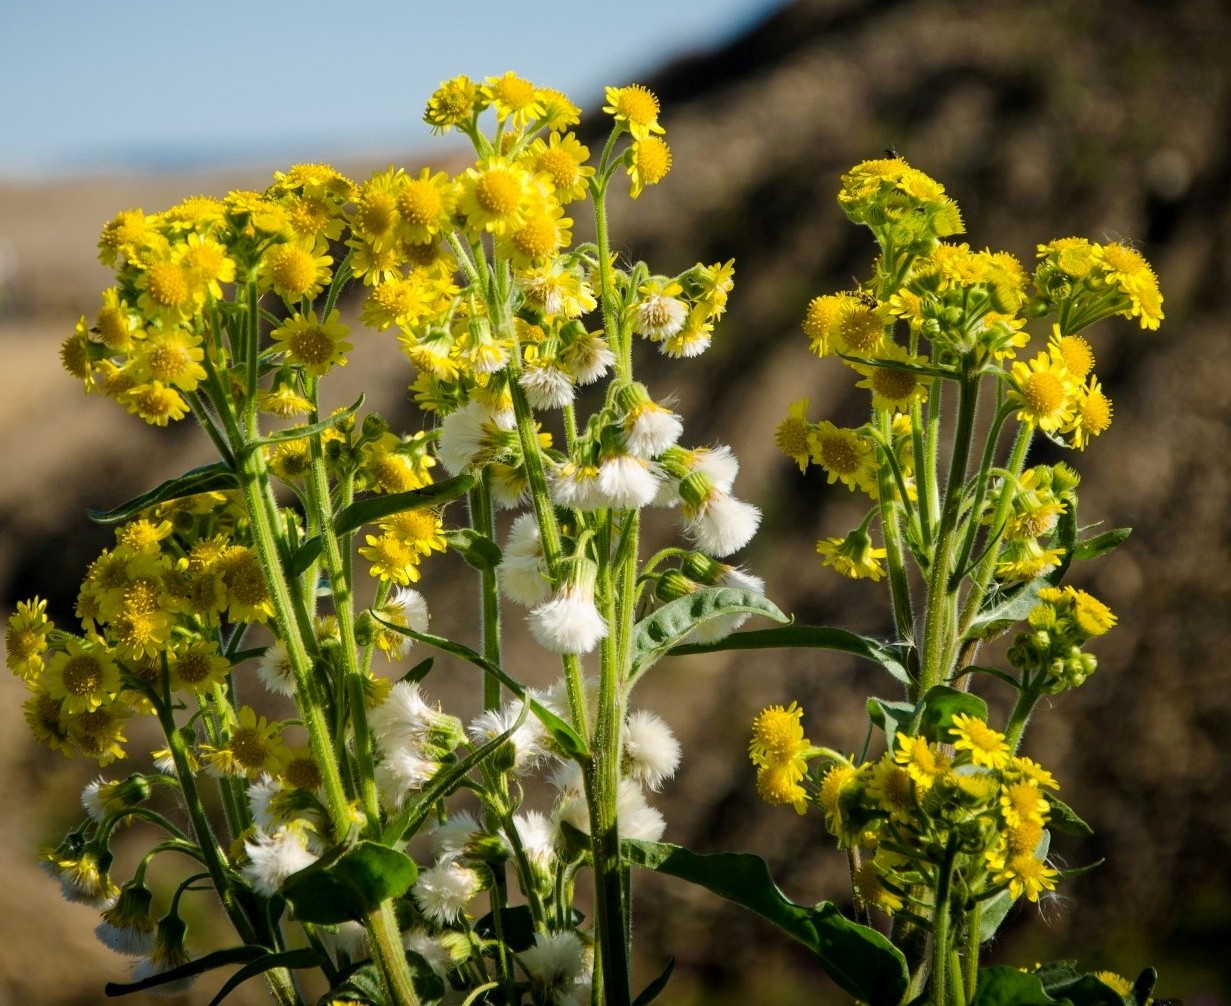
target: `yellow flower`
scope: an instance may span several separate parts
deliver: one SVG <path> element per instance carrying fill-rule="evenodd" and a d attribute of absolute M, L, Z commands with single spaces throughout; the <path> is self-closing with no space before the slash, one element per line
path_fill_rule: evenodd
<path fill-rule="evenodd" d="M 1011 370 L 1011 387 L 1008 399 L 1019 404 L 1017 416 L 1020 421 L 1036 427 L 1045 433 L 1054 433 L 1072 420 L 1076 396 L 1076 386 L 1065 364 L 1063 357 L 1056 353 L 1045 351 L 1040 353 L 1028 364 L 1019 361 L 1014 363 Z"/>
<path fill-rule="evenodd" d="M 459 208 L 466 218 L 467 227 L 474 233 L 485 232 L 501 235 L 524 225 L 526 211 L 534 190 L 533 177 L 524 167 L 504 157 L 494 156 L 485 159 L 466 171 L 461 180 L 461 193 Z"/>
<path fill-rule="evenodd" d="M 102 293 L 103 304 L 96 316 L 94 331 L 98 341 L 111 350 L 118 352 L 128 352 L 132 347 L 134 338 L 140 334 L 139 317 L 117 289 L 111 288 Z"/>
<path fill-rule="evenodd" d="M 352 219 L 352 228 L 359 243 L 370 247 L 374 253 L 388 250 L 395 240 L 401 223 L 398 205 L 402 190 L 407 180 L 404 170 L 391 166 L 374 174 L 360 186 L 355 202 L 355 208 Z"/>
<path fill-rule="evenodd" d="M 317 377 L 324 375 L 336 365 L 346 365 L 345 353 L 353 348 L 345 339 L 350 329 L 340 321 L 340 311 L 335 308 L 323 322 L 318 320 L 315 310 L 305 315 L 297 312 L 284 324 L 272 333 L 276 351 L 284 354 L 287 362 L 303 366 L 307 374 Z"/>
<path fill-rule="evenodd" d="M 114 267 L 121 258 L 132 260 L 140 254 L 158 234 L 157 227 L 158 215 L 146 216 L 140 208 L 120 212 L 104 226 L 98 243 L 100 263 L 108 267 Z"/>
<path fill-rule="evenodd" d="M 521 226 L 507 233 L 500 243 L 500 251 L 510 262 L 514 268 L 525 268 L 536 262 L 557 254 L 560 249 L 570 244 L 572 219 L 564 216 L 563 210 L 553 199 L 533 199 Z"/>
<path fill-rule="evenodd" d="M 809 441 L 813 459 L 827 471 L 829 485 L 840 481 L 852 491 L 858 488 L 871 493 L 875 492 L 876 484 L 875 452 L 872 442 L 852 429 L 836 427 L 832 422 L 825 420 L 810 430 Z"/>
<path fill-rule="evenodd" d="M 910 822 L 917 809 L 917 804 L 912 776 L 907 769 L 899 765 L 887 754 L 874 764 L 868 787 L 868 796 L 879 805 L 880 809 L 893 820 L 903 823 Z"/>
<path fill-rule="evenodd" d="M 1008 826 L 1013 827 L 1032 822 L 1039 825 L 1045 823 L 1049 810 L 1049 804 L 1038 787 L 1032 781 L 1024 780 L 1006 785 L 1001 790 L 1000 801 L 1001 815 Z"/>
<path fill-rule="evenodd" d="M 421 575 L 418 568 L 420 554 L 413 546 L 393 536 L 385 534 L 380 536 L 366 535 L 365 540 L 368 544 L 359 548 L 359 554 L 371 562 L 370 575 L 403 586 L 419 580 Z"/>
<path fill-rule="evenodd" d="M 1129 246 L 1119 243 L 1095 246 L 1095 257 L 1101 267 L 1101 278 L 1103 282 L 1117 289 L 1129 299 L 1130 306 L 1122 312 L 1125 316 L 1138 318 L 1142 329 L 1154 330 L 1158 328 L 1163 319 L 1161 294 L 1156 276 L 1149 264 L 1141 254 Z"/>
<path fill-rule="evenodd" d="M 16 610 L 9 616 L 5 636 L 5 657 L 7 667 L 15 674 L 29 683 L 38 677 L 45 665 L 42 655 L 48 648 L 47 636 L 53 627 L 46 615 L 47 600 L 35 597 L 28 601 L 18 602 Z"/>
<path fill-rule="evenodd" d="M 672 157 L 670 149 L 666 142 L 659 137 L 648 135 L 632 143 L 628 155 L 628 165 L 627 170 L 631 180 L 630 197 L 637 200 L 645 186 L 658 184 L 670 171 L 672 164 Z"/>
<path fill-rule="evenodd" d="M 805 471 L 810 458 L 810 452 L 808 436 L 809 426 L 806 417 L 809 401 L 806 397 L 789 405 L 788 415 L 778 426 L 775 432 L 775 444 L 781 452 L 796 462 L 801 472 Z"/>
<path fill-rule="evenodd" d="M 379 526 L 382 532 L 425 556 L 430 555 L 433 551 L 442 552 L 447 549 L 447 543 L 443 535 L 443 525 L 438 513 L 431 509 L 422 507 L 401 512 L 380 521 Z"/>
<path fill-rule="evenodd" d="M 915 783 L 920 793 L 926 792 L 936 781 L 948 771 L 951 765 L 950 759 L 933 746 L 922 736 L 909 737 L 903 734 L 897 734 L 897 749 L 894 755 L 895 762 L 904 767 Z"/>
<path fill-rule="evenodd" d="M 1055 889 L 1055 882 L 1059 874 L 1032 854 L 1023 852 L 1008 857 L 1007 861 L 995 868 L 994 880 L 998 883 L 1008 883 L 1011 895 L 1016 898 L 1024 895 L 1030 902 L 1037 902 L 1041 893 Z"/>
<path fill-rule="evenodd" d="M 791 765 L 795 767 L 797 778 L 801 778 L 806 770 L 807 764 L 804 754 L 811 748 L 811 743 L 805 738 L 801 722 L 803 711 L 794 700 L 786 709 L 779 705 L 768 707 L 760 712 L 753 721 L 752 735 L 749 746 L 749 756 L 754 765 L 762 768 L 772 765 Z"/>
<path fill-rule="evenodd" d="M 537 92 L 538 99 L 543 107 L 543 126 L 549 130 L 561 131 L 580 122 L 581 109 L 570 100 L 566 94 L 553 88 L 539 88 Z"/>
<path fill-rule="evenodd" d="M 73 752 L 68 733 L 62 723 L 61 714 L 63 701 L 52 697 L 45 690 L 36 689 L 34 693 L 22 703 L 23 716 L 36 742 L 68 757 L 72 756 Z"/>
<path fill-rule="evenodd" d="M 238 710 L 238 721 L 223 746 L 202 745 L 200 751 L 203 761 L 221 773 L 227 775 L 243 776 L 251 780 L 259 779 L 264 773 L 278 778 L 291 758 L 291 751 L 281 738 L 281 723 L 268 721 L 265 717 L 259 716 L 253 708 L 245 705 Z"/>
<path fill-rule="evenodd" d="M 1057 567 L 1063 559 L 1064 549 L 1060 547 L 1044 548 L 1034 538 L 1006 542 L 996 561 L 995 576 L 1003 582 L 1032 581 L 1046 574 Z"/>
<path fill-rule="evenodd" d="M 234 282 L 236 274 L 236 263 L 228 255 L 225 247 L 214 239 L 195 233 L 189 233 L 181 261 L 195 285 L 205 288 L 212 297 L 220 300 L 223 295 L 221 284 Z"/>
<path fill-rule="evenodd" d="M 1103 391 L 1097 378 L 1092 375 L 1087 384 L 1078 387 L 1074 408 L 1073 420 L 1061 430 L 1070 436 L 1073 447 L 1078 450 L 1084 450 L 1092 437 L 1097 437 L 1107 430 L 1112 423 L 1113 407 L 1111 400 Z"/>
<path fill-rule="evenodd" d="M 1059 325 L 1054 325 L 1048 345 L 1049 350 L 1055 350 L 1064 361 L 1066 367 L 1072 377 L 1077 381 L 1084 381 L 1094 369 L 1095 359 L 1092 347 L 1086 339 L 1079 335 L 1060 335 Z"/>
<path fill-rule="evenodd" d="M 468 77 L 461 75 L 442 83 L 429 99 L 423 118 L 426 123 L 431 126 L 433 133 L 442 134 L 454 127 L 468 123 L 481 105 L 478 88 Z"/>
<path fill-rule="evenodd" d="M 602 110 L 612 115 L 617 123 L 625 126 L 636 140 L 642 140 L 653 134 L 662 134 L 666 131 L 657 121 L 660 110 L 658 98 L 648 89 L 641 85 L 635 84 L 619 88 L 608 86 L 605 91 L 607 103 Z"/>
<path fill-rule="evenodd" d="M 197 694 L 209 692 L 215 684 L 223 684 L 230 670 L 230 662 L 218 651 L 217 646 L 202 639 L 197 639 L 187 645 L 173 650 L 169 663 L 171 690 L 176 691 L 182 690 Z"/>
<path fill-rule="evenodd" d="M 868 535 L 861 529 L 855 529 L 845 539 L 833 537 L 817 541 L 816 551 L 822 558 L 822 564 L 851 579 L 868 579 L 878 582 L 886 573 L 880 561 L 887 557 L 886 549 L 874 547 Z"/>
<path fill-rule="evenodd" d="M 866 379 L 857 383 L 856 387 L 868 389 L 872 392 L 872 409 L 908 413 L 912 406 L 926 401 L 931 383 L 931 378 L 913 371 L 892 366 L 851 363 L 852 368 Z M 875 354 L 878 361 L 920 366 L 927 362 L 924 358 L 911 355 L 905 349 L 890 343 Z"/>
<path fill-rule="evenodd" d="M 819 357 L 824 357 L 833 351 L 834 336 L 844 303 L 851 298 L 846 294 L 818 296 L 809 302 L 802 324 L 803 331 L 809 338 L 811 351 Z"/>
<path fill-rule="evenodd" d="M 585 163 L 589 157 L 589 149 L 580 143 L 572 132 L 563 136 L 553 132 L 545 142 L 541 137 L 533 140 L 525 156 L 531 170 L 544 174 L 549 178 L 558 202 L 563 205 L 581 198 L 585 195 L 589 178 L 594 175 L 595 169 Z"/>
<path fill-rule="evenodd" d="M 1060 788 L 1053 774 L 1028 757 L 1019 757 L 1012 758 L 1011 768 L 1024 778 L 1030 780 L 1038 786 L 1055 790 Z"/>
<path fill-rule="evenodd" d="M 864 357 L 877 356 L 884 342 L 887 310 L 882 306 L 869 304 L 856 297 L 843 297 L 839 306 L 837 320 L 831 332 L 834 348 L 840 353 Z"/>
<path fill-rule="evenodd" d="M 180 258 L 166 253 L 148 255 L 136 279 L 136 288 L 141 291 L 138 300 L 138 308 L 146 318 L 160 320 L 168 324 L 174 324 L 191 317 L 198 307 L 205 288 L 185 266 Z"/>
<path fill-rule="evenodd" d="M 65 650 L 55 653 L 48 663 L 44 680 L 47 693 L 51 698 L 63 701 L 62 714 L 70 714 L 91 711 L 110 701 L 121 687 L 120 672 L 102 640 L 96 637 L 80 639 L 74 637 L 67 641 Z"/>
<path fill-rule="evenodd" d="M 792 805 L 800 816 L 806 812 L 807 794 L 794 770 L 793 764 L 770 764 L 759 769 L 757 775 L 757 791 L 764 801 L 772 806 Z"/>
<path fill-rule="evenodd" d="M 521 130 L 544 115 L 544 109 L 535 86 L 530 82 L 518 76 L 511 70 L 499 77 L 488 77 L 481 89 L 481 94 L 488 104 L 496 109 L 497 119 L 501 122 L 508 120 L 514 129 Z"/>
<path fill-rule="evenodd" d="M 199 337 L 182 328 L 165 328 L 150 331 L 147 336 L 135 345 L 131 357 L 131 375 L 137 382 L 156 381 L 173 386 L 184 392 L 192 392 L 207 376 L 202 364 L 204 354 Z"/>
<path fill-rule="evenodd" d="M 889 915 L 893 914 L 903 908 L 905 903 L 903 898 L 885 885 L 875 859 L 865 859 L 854 873 L 853 881 L 855 894 L 864 904 L 875 907 Z"/>
<path fill-rule="evenodd" d="M 116 394 L 116 400 L 125 407 L 128 412 L 137 416 L 150 425 L 165 426 L 170 421 L 178 421 L 188 414 L 189 410 L 188 404 L 176 390 L 160 381 L 151 381 L 130 387 Z"/>
<path fill-rule="evenodd" d="M 288 243 L 275 246 L 263 255 L 257 273 L 265 289 L 272 289 L 289 303 L 296 303 L 303 299 L 316 299 L 330 279 L 330 267 L 333 261 L 332 256 L 317 253 L 314 246 L 297 243 Z"/>
<path fill-rule="evenodd" d="M 1012 755 L 1005 741 L 1005 735 L 989 727 L 985 722 L 967 714 L 957 713 L 952 718 L 950 732 L 953 738 L 953 746 L 958 753 L 969 752 L 971 762 L 977 766 L 998 770 L 1006 768 Z"/>
<path fill-rule="evenodd" d="M 221 577 L 226 591 L 228 616 L 232 622 L 258 622 L 263 623 L 274 615 L 273 607 L 258 556 L 255 551 L 245 546 L 233 545 L 226 547 L 217 558 L 215 569 Z"/>
<path fill-rule="evenodd" d="M 456 204 L 456 188 L 445 172 L 431 173 L 431 169 L 424 167 L 417 178 L 406 178 L 397 194 L 396 204 L 401 220 L 401 234 L 404 240 L 411 244 L 421 244 L 433 240 L 448 226 Z"/>

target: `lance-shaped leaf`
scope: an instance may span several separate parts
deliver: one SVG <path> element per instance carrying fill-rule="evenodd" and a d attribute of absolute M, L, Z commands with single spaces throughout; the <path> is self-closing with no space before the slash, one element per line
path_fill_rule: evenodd
<path fill-rule="evenodd" d="M 1091 837 L 1095 832 L 1071 807 L 1054 795 L 1047 793 L 1046 797 L 1050 806 L 1048 824 L 1051 829 L 1066 834 L 1082 837 Z"/>
<path fill-rule="evenodd" d="M 670 957 L 662 973 L 644 988 L 634 1000 L 632 1006 L 647 1006 L 656 999 L 666 987 L 674 970 L 675 964 L 675 957 Z"/>
<path fill-rule="evenodd" d="M 1080 542 L 1076 545 L 1073 555 L 1074 559 L 1081 560 L 1093 559 L 1110 552 L 1119 547 L 1132 534 L 1132 529 L 1126 527 L 1111 530 Z"/>
<path fill-rule="evenodd" d="M 740 853 L 697 854 L 677 845 L 627 840 L 621 842 L 624 858 L 631 863 L 695 883 L 758 914 L 809 948 L 827 973 L 840 987 L 869 1006 L 898 1006 L 910 981 L 905 957 L 878 931 L 846 920 L 832 903 L 824 902 L 810 908 L 793 903 L 774 884 L 765 861 L 755 855 Z"/>
<path fill-rule="evenodd" d="M 788 625 L 783 627 L 734 633 L 714 643 L 694 643 L 678 645 L 670 650 L 671 655 L 685 655 L 726 650 L 793 648 L 829 649 L 852 654 L 879 664 L 901 683 L 910 685 L 910 677 L 900 655 L 894 647 L 840 628 L 824 626 L 808 626 Z"/>
<path fill-rule="evenodd" d="M 225 462 L 216 462 L 192 470 L 174 479 L 169 480 L 118 507 L 105 511 L 90 509 L 88 513 L 91 520 L 102 525 L 116 524 L 128 520 L 140 512 L 155 505 L 202 493 L 237 489 L 239 484 L 233 468 Z"/>
<path fill-rule="evenodd" d="M 417 508 L 443 505 L 463 495 L 476 485 L 475 477 L 468 475 L 461 475 L 436 484 L 405 492 L 373 496 L 351 504 L 342 510 L 333 521 L 336 534 L 345 534 L 394 514 Z"/>
<path fill-rule="evenodd" d="M 360 920 L 387 899 L 400 896 L 414 883 L 418 872 L 415 863 L 404 853 L 370 841 L 363 841 L 342 851 L 340 855 L 327 857 L 288 877 L 280 891 L 291 905 L 298 921 L 322 924 L 334 924 Z"/>
<path fill-rule="evenodd" d="M 324 542 L 322 535 L 313 535 L 307 539 L 296 549 L 292 553 L 287 566 L 287 573 L 291 576 L 299 576 L 306 572 L 322 553 Z"/>
<path fill-rule="evenodd" d="M 107 983 L 103 990 L 108 997 L 119 997 L 195 976 L 214 969 L 234 964 L 241 964 L 260 959 L 270 954 L 267 947 L 247 945 L 217 951 L 170 970 L 139 981 L 128 983 Z"/>
<path fill-rule="evenodd" d="M 268 954 L 251 962 L 232 975 L 210 1002 L 208 1006 L 218 1006 L 237 988 L 244 982 L 265 972 L 276 968 L 303 969 L 320 967 L 322 963 L 321 955 L 313 948 L 301 948 L 292 950 Z"/>
<path fill-rule="evenodd" d="M 915 706 L 907 702 L 895 702 L 872 697 L 867 700 L 867 711 L 872 722 L 883 731 L 887 739 L 891 742 L 901 725 L 910 723 L 914 716 Z"/>
<path fill-rule="evenodd" d="M 413 639 L 454 655 L 479 668 L 497 680 L 517 697 L 528 702 L 530 711 L 544 726 L 567 755 L 576 759 L 583 759 L 589 756 L 589 746 L 570 725 L 536 699 L 529 696 L 524 686 L 472 649 L 447 638 L 421 632 L 387 621 L 374 613 L 372 618 L 389 629 Z"/>
<path fill-rule="evenodd" d="M 629 680 L 634 682 L 653 664 L 703 623 L 718 617 L 745 613 L 763 615 L 782 624 L 790 620 L 774 604 L 755 591 L 729 588 L 709 587 L 667 603 L 636 623 L 632 635 Z"/>

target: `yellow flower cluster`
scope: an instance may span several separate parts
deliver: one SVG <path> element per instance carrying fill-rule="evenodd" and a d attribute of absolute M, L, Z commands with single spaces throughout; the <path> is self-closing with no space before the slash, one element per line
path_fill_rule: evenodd
<path fill-rule="evenodd" d="M 811 743 L 805 738 L 801 722 L 803 710 L 793 701 L 788 707 L 772 706 L 765 709 L 755 718 L 749 749 L 749 757 L 758 770 L 757 787 L 762 798 L 771 805 L 792 805 L 799 814 L 805 813 L 808 794 L 802 783 L 806 776 Z"/>
<path fill-rule="evenodd" d="M 353 194 L 354 184 L 327 166 L 308 164 L 278 174 L 273 185 L 263 193 L 236 191 L 220 200 L 202 196 L 190 198 L 165 211 L 149 215 L 138 209 L 121 212 L 104 227 L 99 243 L 99 259 L 116 273 L 116 285 L 102 293 L 102 305 L 91 324 L 84 315 L 60 350 L 64 367 L 89 390 L 108 395 L 149 424 L 164 425 L 187 416 L 198 388 L 220 378 L 232 361 L 232 328 L 218 305 L 240 289 L 251 288 L 256 296 L 271 291 L 285 302 L 292 314 L 274 336 L 285 363 L 315 377 L 344 360 L 346 329 L 333 314 L 323 320 L 300 306 L 317 297 L 333 280 L 330 244 L 342 237 L 344 207 Z"/>
<path fill-rule="evenodd" d="M 1027 618 L 1029 629 L 1016 637 L 1008 653 L 1009 662 L 1019 670 L 1030 684 L 1042 691 L 1055 693 L 1080 686 L 1097 668 L 1097 657 L 1083 651 L 1084 644 L 1109 632 L 1116 624 L 1116 616 L 1105 604 L 1087 592 L 1070 586 L 1061 588 L 1045 587 L 1037 593 L 1040 603 Z"/>

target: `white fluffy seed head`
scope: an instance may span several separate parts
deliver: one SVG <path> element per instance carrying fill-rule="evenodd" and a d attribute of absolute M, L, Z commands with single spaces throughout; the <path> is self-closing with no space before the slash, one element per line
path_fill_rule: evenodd
<path fill-rule="evenodd" d="M 615 362 L 615 357 L 605 340 L 591 332 L 571 344 L 565 349 L 564 362 L 570 369 L 577 384 L 585 386 L 593 383 L 603 377 Z"/>
<path fill-rule="evenodd" d="M 425 757 L 417 750 L 410 746 L 387 751 L 375 770 L 375 778 L 381 798 L 387 809 L 394 810 L 400 809 L 412 793 L 416 793 L 432 780 L 441 767 L 440 762 Z"/>
<path fill-rule="evenodd" d="M 531 630 L 539 644 L 554 652 L 564 654 L 583 654 L 591 652 L 607 634 L 608 628 L 594 601 L 592 590 L 586 590 L 578 585 L 565 584 L 553 597 L 534 608 L 528 618 Z"/>
<path fill-rule="evenodd" d="M 244 846 L 250 861 L 243 867 L 243 872 L 259 893 L 270 896 L 278 892 L 282 884 L 288 877 L 315 862 L 318 857 L 307 849 L 301 829 L 284 827 L 271 834 L 257 828 L 254 841 L 245 841 Z"/>
<path fill-rule="evenodd" d="M 605 507 L 616 509 L 639 508 L 650 505 L 656 497 L 659 479 L 644 459 L 629 454 L 611 455 L 604 459 L 598 470 L 598 489 Z"/>
<path fill-rule="evenodd" d="M 717 489 L 694 512 L 687 512 L 692 508 L 686 508 L 686 515 L 689 519 L 685 531 L 701 551 L 712 556 L 723 557 L 743 548 L 753 537 L 760 523 L 761 514 L 758 508 Z"/>
<path fill-rule="evenodd" d="M 661 341 L 679 333 L 683 327 L 688 315 L 688 305 L 675 297 L 653 294 L 637 302 L 633 308 L 633 328 L 636 333 L 649 338 L 654 341 Z"/>
<path fill-rule="evenodd" d="M 645 459 L 652 459 L 677 443 L 683 431 L 683 423 L 675 413 L 650 402 L 630 414 L 625 424 L 625 442 L 629 453 Z"/>
<path fill-rule="evenodd" d="M 637 710 L 629 715 L 623 737 L 623 767 L 626 774 L 632 779 L 651 790 L 657 791 L 665 780 L 674 776 L 679 764 L 681 749 L 669 726 L 658 716 L 647 710 Z"/>
<path fill-rule="evenodd" d="M 586 950 L 575 932 L 566 931 L 552 934 L 535 933 L 535 945 L 520 953 L 519 959 L 534 985 L 552 993 L 552 1003 L 561 1003 L 561 996 L 570 996 L 577 991 L 578 985 L 589 978 L 589 969 Z"/>
<path fill-rule="evenodd" d="M 431 868 L 421 871 L 412 889 L 414 899 L 426 916 L 438 925 L 446 926 L 458 921 L 469 903 L 483 887 L 478 873 L 451 858 Z"/>
<path fill-rule="evenodd" d="M 554 474 L 549 487 L 552 500 L 556 505 L 566 508 L 582 510 L 593 510 L 607 506 L 606 497 L 601 488 L 599 478 L 599 469 L 595 467 L 579 465 L 569 460 L 559 467 Z"/>
<path fill-rule="evenodd" d="M 294 696 L 296 687 L 295 675 L 286 650 L 280 639 L 269 646 L 258 662 L 257 673 L 264 686 L 272 693 L 287 696 Z"/>
<path fill-rule="evenodd" d="M 548 753 L 546 746 L 547 734 L 539 720 L 531 714 L 521 717 L 521 703 L 507 703 L 500 710 L 487 710 L 475 717 L 467 729 L 474 743 L 482 744 L 492 740 L 513 729 L 506 743 L 512 746 L 514 754 L 513 769 L 523 771 L 539 763 Z M 514 728 L 520 718 L 522 722 Z"/>
<path fill-rule="evenodd" d="M 486 443 L 485 424 L 494 423 L 494 418 L 490 410 L 477 401 L 472 401 L 442 418 L 437 445 L 437 454 L 442 464 L 451 475 L 459 475 L 471 465 Z"/>
<path fill-rule="evenodd" d="M 539 529 L 535 515 L 526 512 L 515 519 L 506 540 L 501 563 L 497 572 L 500 589 L 510 600 L 527 607 L 533 607 L 545 601 L 551 594 L 550 583 Z"/>
<path fill-rule="evenodd" d="M 518 380 L 531 407 L 538 410 L 560 409 L 572 403 L 574 396 L 573 381 L 569 374 L 552 363 L 527 369 Z"/>
<path fill-rule="evenodd" d="M 729 493 L 738 474 L 740 463 L 728 445 L 719 445 L 713 448 L 698 448 L 691 453 L 692 470 L 700 472 L 707 476 L 712 484 L 722 492 Z"/>

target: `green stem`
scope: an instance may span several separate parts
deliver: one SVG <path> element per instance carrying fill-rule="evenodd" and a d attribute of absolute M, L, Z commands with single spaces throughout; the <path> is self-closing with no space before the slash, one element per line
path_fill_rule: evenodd
<path fill-rule="evenodd" d="M 900 642 L 907 643 L 913 639 L 913 607 L 905 563 L 898 506 L 894 502 L 894 483 L 892 473 L 892 462 L 888 456 L 892 449 L 891 417 L 887 411 L 881 411 L 876 418 L 885 456 L 878 468 L 878 483 L 882 536 L 884 541 L 896 630 Z M 917 701 L 918 696 L 911 696 L 911 701 Z"/>
<path fill-rule="evenodd" d="M 495 569 L 485 567 L 480 573 L 480 598 L 482 651 L 484 658 L 497 667 L 501 665 L 500 624 L 500 610 Z M 484 468 L 481 479 L 469 495 L 472 528 L 491 540 L 495 539 L 494 515 L 490 491 L 490 468 Z M 498 709 L 501 701 L 501 683 L 491 675 L 484 675 L 483 702 L 485 710 Z"/>
<path fill-rule="evenodd" d="M 976 992 L 980 947 L 980 933 L 982 902 L 976 901 L 967 919 L 967 943 L 964 967 L 965 994 L 967 1001 L 972 1000 Z"/>
<path fill-rule="evenodd" d="M 954 628 L 954 598 L 947 586 L 952 568 L 955 533 L 959 522 L 978 397 L 978 378 L 965 373 L 959 383 L 959 402 L 953 442 L 953 450 L 938 531 L 928 571 L 919 695 L 947 679 L 955 649 Z"/>
<path fill-rule="evenodd" d="M 419 1006 L 420 1000 L 414 988 L 412 977 L 402 948 L 396 919 L 391 900 L 386 900 L 376 909 L 367 915 L 367 927 L 370 934 L 373 951 L 389 992 L 398 1006 Z"/>
<path fill-rule="evenodd" d="M 936 892 L 933 937 L 933 961 L 931 985 L 931 1001 L 934 1006 L 949 1006 L 948 973 L 951 949 L 950 945 L 951 913 L 949 904 L 953 869 L 956 856 L 955 840 L 950 838 L 940 869 Z"/>

